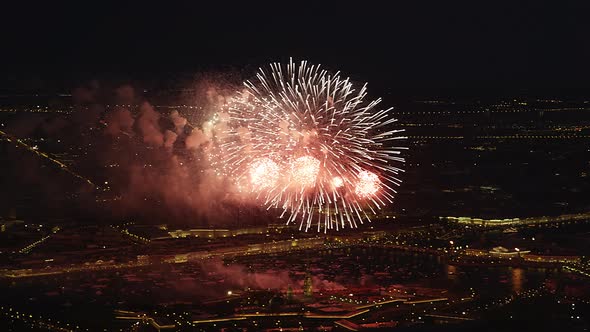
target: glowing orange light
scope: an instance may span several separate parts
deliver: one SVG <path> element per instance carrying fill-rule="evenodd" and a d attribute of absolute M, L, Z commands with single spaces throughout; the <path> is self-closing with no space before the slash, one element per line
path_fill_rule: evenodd
<path fill-rule="evenodd" d="M 303 156 L 294 160 L 292 164 L 291 173 L 291 177 L 293 182 L 301 186 L 307 187 L 308 186 L 312 186 L 315 184 L 319 171 L 320 165 L 320 161 L 314 157 L 308 156 Z"/>
<path fill-rule="evenodd" d="M 380 188 L 381 183 L 378 176 L 374 173 L 367 171 L 361 171 L 358 175 L 358 182 L 356 188 L 356 194 L 362 197 L 366 197 L 371 196 L 377 193 Z"/>
<path fill-rule="evenodd" d="M 337 176 L 332 179 L 332 185 L 336 188 L 342 187 L 344 183 L 343 179 L 341 177 Z"/>
<path fill-rule="evenodd" d="M 255 161 L 251 164 L 250 169 L 250 180 L 255 190 L 256 189 L 263 189 L 273 187 L 276 183 L 278 179 L 279 173 L 279 166 L 275 162 L 270 159 L 266 158 L 262 158 Z"/>

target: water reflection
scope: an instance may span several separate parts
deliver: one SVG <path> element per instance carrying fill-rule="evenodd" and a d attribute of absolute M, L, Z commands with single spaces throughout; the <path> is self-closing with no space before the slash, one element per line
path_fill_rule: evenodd
<path fill-rule="evenodd" d="M 453 265 L 446 265 L 446 269 L 447 278 L 450 280 L 456 280 L 456 278 L 457 268 Z"/>
<path fill-rule="evenodd" d="M 524 278 L 524 269 L 520 268 L 513 268 L 512 271 L 512 288 L 513 292 L 520 293 L 522 290 Z"/>

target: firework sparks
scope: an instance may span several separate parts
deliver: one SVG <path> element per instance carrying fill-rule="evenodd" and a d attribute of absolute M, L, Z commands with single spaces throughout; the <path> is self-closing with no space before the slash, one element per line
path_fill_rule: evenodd
<path fill-rule="evenodd" d="M 381 182 L 376 174 L 368 171 L 361 171 L 358 176 L 358 182 L 355 191 L 360 197 L 370 197 L 376 194 L 380 188 Z"/>
<path fill-rule="evenodd" d="M 333 184 L 334 188 L 339 188 L 343 186 L 344 184 L 344 182 L 342 178 L 338 176 L 334 177 L 333 176 L 332 182 L 332 186 Z"/>
<path fill-rule="evenodd" d="M 275 186 L 279 176 L 279 166 L 273 161 L 267 158 L 263 158 L 255 161 L 251 164 L 250 169 L 250 180 L 254 190 L 259 190 L 269 188 Z"/>
<path fill-rule="evenodd" d="M 403 171 L 399 166 L 405 161 L 400 154 L 406 147 L 392 146 L 392 142 L 403 138 L 398 129 L 392 128 L 395 121 L 389 114 L 390 109 L 380 110 L 376 108 L 381 100 L 366 101 L 366 85 L 357 90 L 350 81 L 304 61 L 298 65 L 291 61 L 285 66 L 275 63 L 268 69 L 260 69 L 255 81 L 245 81 L 245 89 L 223 107 L 223 134 L 218 137 L 211 157 L 215 159 L 214 167 L 237 182 L 249 177 L 251 188 L 267 207 L 280 208 L 288 223 L 298 222 L 300 229 L 308 230 L 315 224 L 318 230 L 338 229 L 348 227 L 354 228 L 366 221 L 386 204 L 392 203 L 396 192 L 395 187 L 401 184 L 398 174 Z"/>
<path fill-rule="evenodd" d="M 308 156 L 298 157 L 292 164 L 291 173 L 292 181 L 296 185 L 303 187 L 309 187 L 314 186 L 319 172 L 320 166 L 320 161 L 314 157 Z"/>

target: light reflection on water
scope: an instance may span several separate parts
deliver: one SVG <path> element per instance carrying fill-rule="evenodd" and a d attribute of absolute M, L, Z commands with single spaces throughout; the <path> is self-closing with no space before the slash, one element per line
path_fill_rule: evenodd
<path fill-rule="evenodd" d="M 466 266 L 447 264 L 444 258 L 427 254 L 406 252 L 395 250 L 376 248 L 348 248 L 317 252 L 313 255 L 298 253 L 282 256 L 276 261 L 269 257 L 263 262 L 258 258 L 246 257 L 239 259 L 233 263 L 255 266 L 254 271 L 265 271 L 269 268 L 278 273 L 288 273 L 296 278 L 304 275 L 304 271 L 311 271 L 313 275 L 318 275 L 325 279 L 348 287 L 371 286 L 388 287 L 392 285 L 407 285 L 420 287 L 445 289 L 458 295 L 469 295 L 472 290 L 480 294 L 492 296 L 502 296 L 540 286 L 552 275 L 544 269 L 523 267 L 491 266 Z"/>

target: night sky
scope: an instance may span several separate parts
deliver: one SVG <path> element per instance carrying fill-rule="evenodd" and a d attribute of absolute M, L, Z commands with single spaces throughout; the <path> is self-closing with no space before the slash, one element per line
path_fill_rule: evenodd
<path fill-rule="evenodd" d="M 304 58 L 383 88 L 401 91 L 478 91 L 483 94 L 492 91 L 520 92 L 524 91 L 585 92 L 590 75 L 590 26 L 587 1 L 555 2 L 550 6 L 543 1 L 472 2 L 450 5 L 445 1 L 427 2 L 416 1 L 390 5 L 361 1 L 352 3 L 340 2 L 305 4 L 297 1 L 256 4 L 246 1 L 237 6 L 228 2 L 195 1 L 172 5 L 167 2 L 122 4 L 76 2 L 67 4 L 48 1 L 14 7 L 4 4 L 1 16 L 0 89 L 11 91 L 30 88 L 40 83 L 74 84 L 78 81 L 117 75 L 136 79 L 159 77 L 168 79 L 176 74 L 218 70 L 249 71 L 271 61 Z"/>

